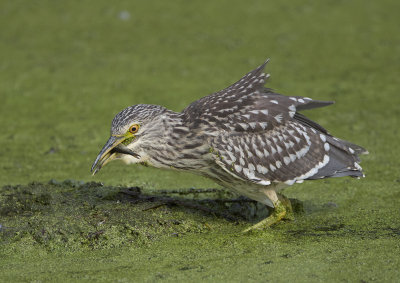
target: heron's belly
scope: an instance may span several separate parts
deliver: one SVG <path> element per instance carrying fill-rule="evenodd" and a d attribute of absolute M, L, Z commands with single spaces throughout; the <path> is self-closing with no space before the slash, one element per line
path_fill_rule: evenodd
<path fill-rule="evenodd" d="M 217 183 L 225 188 L 230 190 L 240 195 L 243 195 L 251 199 L 255 200 L 264 204 L 271 207 L 274 207 L 273 203 L 266 194 L 266 190 L 275 190 L 277 193 L 289 185 L 282 183 L 275 183 L 273 182 L 269 185 L 261 185 L 248 181 L 237 178 L 222 170 L 215 169 L 217 170 L 212 170 L 203 175 L 213 180 Z"/>

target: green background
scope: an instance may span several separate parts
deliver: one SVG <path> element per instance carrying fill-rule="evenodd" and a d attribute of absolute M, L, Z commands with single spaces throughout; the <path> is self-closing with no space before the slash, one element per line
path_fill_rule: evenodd
<path fill-rule="evenodd" d="M 139 103 L 159 104 L 179 112 L 192 101 L 226 87 L 270 57 L 267 71 L 272 75 L 267 85 L 282 94 L 306 96 L 316 99 L 337 101 L 333 106 L 305 113 L 337 136 L 364 146 L 371 153 L 361 162 L 367 177 L 361 180 L 345 179 L 310 182 L 288 188 L 284 194 L 304 202 L 305 212 L 292 222 L 285 222 L 265 231 L 249 235 L 238 233 L 250 223 L 242 222 L 236 225 L 221 218 L 175 209 L 150 211 L 151 217 L 131 205 L 120 208 L 128 213 L 106 229 L 108 234 L 93 246 L 56 242 L 57 236 L 41 242 L 33 236 L 44 227 L 54 232 L 63 216 L 76 213 L 97 191 L 76 192 L 72 181 L 56 186 L 32 186 L 1 189 L 0 205 L 10 205 L 7 194 L 26 190 L 51 196 L 51 210 L 31 210 L 29 216 L 19 213 L 0 213 L 0 280 L 37 281 L 83 280 L 128 281 L 132 280 L 277 281 L 295 280 L 306 282 L 316 281 L 389 282 L 399 278 L 400 192 L 399 108 L 400 44 L 400 1 L 90 1 L 3 1 L 0 6 L 0 186 L 24 184 L 34 181 L 46 183 L 50 179 L 104 182 L 111 192 L 119 186 L 140 186 L 145 190 L 216 187 L 209 181 L 192 175 L 112 162 L 93 178 L 88 169 L 108 137 L 111 120 L 122 108 Z M 118 227 L 136 216 L 139 234 L 150 225 L 152 238 L 125 242 Z M 171 231 L 150 224 L 168 213 L 188 224 L 179 231 L 181 237 L 169 237 Z M 87 227 L 75 219 L 74 227 L 65 238 L 75 243 Z M 74 191 L 74 200 L 63 206 L 64 191 Z M 102 201 L 97 204 L 100 211 L 113 209 L 113 203 Z"/>

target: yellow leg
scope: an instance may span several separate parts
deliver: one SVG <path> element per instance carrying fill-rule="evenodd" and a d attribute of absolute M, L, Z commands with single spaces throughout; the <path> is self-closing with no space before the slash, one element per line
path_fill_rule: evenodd
<path fill-rule="evenodd" d="M 274 190 L 269 190 L 265 193 L 271 201 L 272 201 L 274 205 L 274 209 L 271 215 L 261 221 L 250 227 L 244 230 L 243 233 L 245 233 L 256 230 L 261 230 L 269 227 L 279 222 L 283 219 L 294 220 L 294 216 L 291 205 L 290 200 L 282 195 L 277 195 Z"/>
<path fill-rule="evenodd" d="M 281 194 L 277 194 L 279 200 L 284 207 L 286 211 L 286 213 L 284 217 L 282 218 L 285 220 L 293 220 L 295 219 L 293 209 L 291 203 L 291 202 L 288 198 Z"/>

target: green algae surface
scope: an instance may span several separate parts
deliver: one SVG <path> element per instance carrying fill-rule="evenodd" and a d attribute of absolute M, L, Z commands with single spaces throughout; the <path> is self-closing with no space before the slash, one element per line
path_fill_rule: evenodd
<path fill-rule="evenodd" d="M 195 1 L 95 1 L 0 1 L 0 127 L 0 282 L 95 281 L 184 281 L 357 282 L 394 282 L 400 278 L 400 190 L 399 107 L 400 45 L 398 1 L 223 1 Z M 304 113 L 338 136 L 367 148 L 371 154 L 362 157 L 366 178 L 359 180 L 348 178 L 307 182 L 287 188 L 283 193 L 296 202 L 295 220 L 283 222 L 264 231 L 242 234 L 242 230 L 269 213 L 265 208 L 217 188 L 212 182 L 192 175 L 112 162 L 92 178 L 90 166 L 108 137 L 111 120 L 116 113 L 127 106 L 139 103 L 160 104 L 178 112 L 196 99 L 225 87 L 268 58 L 272 57 L 267 69 L 272 75 L 267 85 L 284 94 L 306 96 L 322 100 L 335 100 L 336 104 L 326 108 Z"/>

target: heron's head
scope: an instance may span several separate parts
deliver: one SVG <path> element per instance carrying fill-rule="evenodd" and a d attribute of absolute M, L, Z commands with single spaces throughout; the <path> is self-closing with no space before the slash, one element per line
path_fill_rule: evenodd
<path fill-rule="evenodd" d="M 130 159 L 129 163 L 136 163 L 144 161 L 141 155 L 144 153 L 143 149 L 143 145 L 156 142 L 158 138 L 161 138 L 163 131 L 161 130 L 163 117 L 162 114 L 169 110 L 165 108 L 157 105 L 138 104 L 127 108 L 118 113 L 113 119 L 111 127 L 111 136 L 101 150 L 93 164 L 91 170 L 94 175 L 107 163 L 115 159 L 121 158 Z"/>

